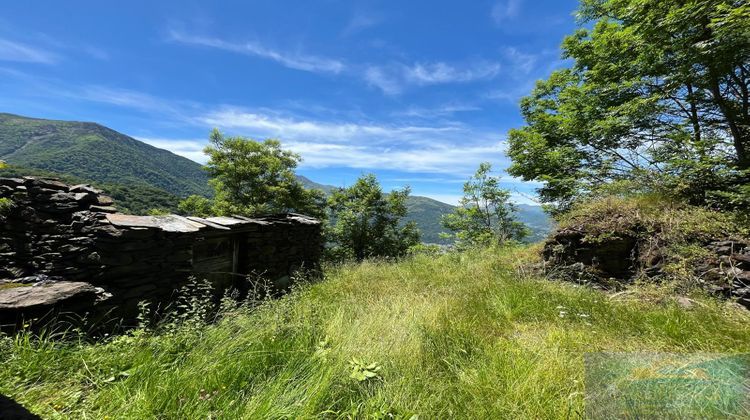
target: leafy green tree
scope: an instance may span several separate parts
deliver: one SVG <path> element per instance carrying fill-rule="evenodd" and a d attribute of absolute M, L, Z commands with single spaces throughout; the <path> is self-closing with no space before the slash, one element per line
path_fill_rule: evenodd
<path fill-rule="evenodd" d="M 420 242 L 420 235 L 415 223 L 411 222 L 404 224 L 400 223 L 407 212 L 405 202 L 410 192 L 408 188 L 385 194 L 375 176 L 370 174 L 360 177 L 352 187 L 336 189 L 328 199 L 331 224 L 329 228 L 329 239 L 332 243 L 331 253 L 338 258 L 361 260 L 372 257 L 397 257 L 406 254 L 410 247 Z"/>
<path fill-rule="evenodd" d="M 489 163 L 483 162 L 479 167 L 475 174 L 465 183 L 463 189 L 464 195 L 452 214 L 445 214 L 441 221 L 443 227 L 453 232 L 456 243 L 459 247 L 482 245 L 501 244 L 511 241 L 521 240 L 528 234 L 528 230 L 524 224 L 514 219 L 515 207 L 510 201 L 510 191 L 500 188 L 499 179 L 490 175 L 491 167 Z"/>
<path fill-rule="evenodd" d="M 287 150 L 283 150 L 279 141 L 270 139 L 260 142 L 241 137 L 226 137 L 215 128 L 210 135 L 210 144 L 203 151 L 209 158 L 206 168 L 211 176 L 209 183 L 216 192 L 209 212 L 207 202 L 197 197 L 189 197 L 180 204 L 181 211 L 202 214 L 230 215 L 234 214 L 247 215 L 294 212 L 320 217 L 324 215 L 324 197 L 321 191 L 306 189 L 296 178 L 294 170 L 301 159 L 299 155 Z"/>
<path fill-rule="evenodd" d="M 196 195 L 190 195 L 178 204 L 178 211 L 180 214 L 200 217 L 208 217 L 213 215 L 213 202 L 209 199 L 205 197 Z"/>
<path fill-rule="evenodd" d="M 564 58 L 572 60 L 573 67 L 556 71 L 546 80 L 539 81 L 532 93 L 521 101 L 521 110 L 527 126 L 509 133 L 509 155 L 514 161 L 508 172 L 527 180 L 544 181 L 539 193 L 544 201 L 565 209 L 574 201 L 614 182 L 628 181 L 635 185 L 672 191 L 696 202 L 706 202 L 713 191 L 721 191 L 750 182 L 750 18 L 750 4 L 745 0 L 582 0 L 577 16 L 592 29 L 580 28 L 563 42 Z"/>

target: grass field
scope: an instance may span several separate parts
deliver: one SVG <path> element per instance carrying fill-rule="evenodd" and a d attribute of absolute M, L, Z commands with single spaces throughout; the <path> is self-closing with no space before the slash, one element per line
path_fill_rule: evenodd
<path fill-rule="evenodd" d="M 526 249 L 478 251 L 440 256 L 419 255 L 397 263 L 369 262 L 329 270 L 324 281 L 301 287 L 282 299 L 266 302 L 255 308 L 229 309 L 215 325 L 188 323 L 155 331 L 141 330 L 94 344 L 17 336 L 0 339 L 0 391 L 45 418 L 103 419 L 128 418 L 198 419 L 215 418 L 443 418 L 578 418 L 584 414 L 584 353 L 602 351 L 634 351 L 734 353 L 750 351 L 750 318 L 748 312 L 719 301 L 696 297 L 691 309 L 682 307 L 656 290 L 645 290 L 614 296 L 570 284 L 555 283 L 517 272 L 515 265 L 532 254 Z"/>

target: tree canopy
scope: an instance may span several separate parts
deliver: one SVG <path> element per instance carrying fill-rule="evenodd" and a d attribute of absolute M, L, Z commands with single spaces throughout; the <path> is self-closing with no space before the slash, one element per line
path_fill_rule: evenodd
<path fill-rule="evenodd" d="M 281 148 L 281 144 L 278 140 L 268 139 L 261 142 L 242 137 L 226 137 L 215 128 L 210 135 L 210 144 L 203 151 L 209 158 L 206 168 L 210 176 L 209 184 L 213 187 L 215 194 L 212 202 L 202 197 L 192 196 L 180 203 L 180 211 L 189 213 L 227 215 L 235 214 L 246 215 L 297 212 L 319 217 L 324 215 L 324 200 L 322 191 L 306 189 L 296 177 L 294 171 L 301 159 L 299 155 Z"/>
<path fill-rule="evenodd" d="M 583 26 L 563 41 L 563 58 L 571 60 L 572 67 L 555 71 L 549 78 L 538 82 L 532 93 L 521 101 L 521 110 L 527 126 L 509 132 L 509 155 L 514 161 L 508 172 L 527 180 L 544 181 L 544 186 L 539 190 L 542 200 L 564 209 L 572 202 L 605 186 L 627 181 L 629 187 L 661 188 L 696 202 L 705 203 L 733 189 L 741 191 L 749 180 L 750 166 L 750 5 L 744 0 L 582 0 L 578 15 Z"/>
<path fill-rule="evenodd" d="M 332 243 L 331 252 L 337 259 L 352 259 L 361 260 L 372 257 L 397 257 L 406 254 L 409 248 L 421 242 L 419 232 L 414 222 L 401 223 L 407 212 L 405 201 L 410 192 L 408 188 L 385 194 L 375 176 L 370 174 L 361 177 L 351 187 L 334 190 L 328 201 L 330 216 L 329 239 Z"/>

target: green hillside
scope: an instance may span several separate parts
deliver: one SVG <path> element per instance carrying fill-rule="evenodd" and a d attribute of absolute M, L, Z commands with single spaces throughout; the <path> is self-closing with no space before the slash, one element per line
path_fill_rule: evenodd
<path fill-rule="evenodd" d="M 201 168 L 200 164 L 162 149 L 157 148 L 95 123 L 59 121 L 29 118 L 8 114 L 0 114 L 0 159 L 17 166 L 65 174 L 102 183 L 123 185 L 144 184 L 167 191 L 178 196 L 186 196 L 192 194 L 209 195 L 211 191 L 207 184 L 207 175 Z"/>
<path fill-rule="evenodd" d="M 420 230 L 423 243 L 448 244 L 452 241 L 440 237 L 440 233 L 445 231 L 440 223 L 441 217 L 445 214 L 451 213 L 455 209 L 452 205 L 423 196 L 409 196 L 407 200 L 408 216 L 404 219 L 415 222 Z M 537 242 L 546 237 L 553 227 L 552 220 L 543 210 L 541 206 L 535 206 L 521 203 L 518 207 L 517 217 L 531 229 L 531 235 L 527 238 L 528 242 Z M 317 183 L 303 176 L 299 176 L 300 181 L 304 184 L 306 188 L 319 189 L 329 193 L 337 187 Z"/>

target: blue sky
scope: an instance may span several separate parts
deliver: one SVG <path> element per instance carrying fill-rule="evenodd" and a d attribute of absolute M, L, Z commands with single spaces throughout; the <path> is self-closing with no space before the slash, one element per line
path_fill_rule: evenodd
<path fill-rule="evenodd" d="M 318 182 L 340 186 L 353 182 L 361 173 L 374 172 L 386 189 L 410 185 L 414 193 L 454 204 L 460 196 L 462 184 L 482 161 L 490 161 L 518 201 L 525 202 L 536 186 L 507 177 L 502 170 L 509 165 L 504 152 L 507 130 L 522 124 L 518 108 L 518 98 L 528 93 L 536 80 L 563 66 L 558 48 L 564 35 L 573 31 L 576 0 L 368 1 L 135 1 L 121 2 L 48 0 L 3 3 L 0 19 L 0 111 L 42 118 L 93 121 L 200 162 L 205 161 L 201 151 L 211 128 L 217 127 L 228 134 L 257 138 L 275 137 L 304 157 L 298 172 Z"/>

